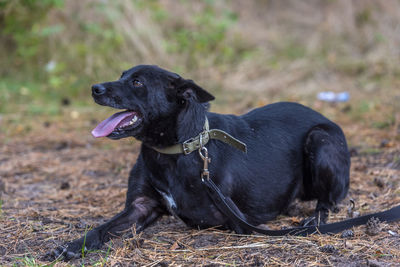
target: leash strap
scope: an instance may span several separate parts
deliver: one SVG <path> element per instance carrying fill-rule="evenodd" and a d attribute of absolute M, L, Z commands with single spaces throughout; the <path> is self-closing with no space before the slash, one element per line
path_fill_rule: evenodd
<path fill-rule="evenodd" d="M 151 147 L 155 150 L 160 153 L 167 154 L 179 154 L 183 153 L 183 154 L 187 155 L 196 150 L 198 150 L 204 146 L 211 139 L 215 139 L 223 142 L 232 146 L 233 147 L 246 153 L 247 152 L 247 148 L 246 144 L 235 138 L 229 134 L 222 130 L 216 129 L 209 129 L 209 122 L 206 116 L 204 125 L 203 130 L 200 134 L 193 138 L 187 140 L 181 144 L 176 144 L 169 147 L 163 148 Z"/>
<path fill-rule="evenodd" d="M 317 226 L 308 226 L 278 230 L 268 230 L 259 228 L 249 223 L 240 217 L 235 211 L 237 207 L 231 200 L 226 198 L 220 190 L 211 179 L 201 179 L 206 188 L 209 196 L 220 211 L 228 217 L 233 222 L 248 230 L 270 236 L 281 236 L 285 235 L 306 236 L 315 233 L 327 234 L 332 233 L 337 233 L 355 226 L 366 224 L 371 217 L 377 218 L 381 221 L 392 222 L 400 219 L 400 205 L 385 211 L 370 214 L 334 223 L 324 224 Z"/>

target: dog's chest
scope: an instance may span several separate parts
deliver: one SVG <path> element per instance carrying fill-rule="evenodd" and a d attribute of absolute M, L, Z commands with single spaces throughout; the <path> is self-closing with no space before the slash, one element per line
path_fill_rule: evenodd
<path fill-rule="evenodd" d="M 188 225 L 196 227 L 208 227 L 223 224 L 225 219 L 215 206 L 211 199 L 210 199 L 204 186 L 201 182 L 200 173 L 201 165 L 199 160 L 196 156 L 194 159 L 189 158 L 176 162 L 163 162 L 165 163 L 152 168 L 155 171 L 151 177 L 151 183 L 162 199 L 164 205 L 170 214 L 178 218 Z"/>
<path fill-rule="evenodd" d="M 208 197 L 204 188 L 201 188 L 194 185 L 185 185 L 181 183 L 175 183 L 175 184 L 156 189 L 163 199 L 164 203 L 171 215 L 190 226 L 203 228 L 222 224 L 224 220 L 222 214 L 217 209 Z"/>
<path fill-rule="evenodd" d="M 182 221 L 187 224 L 187 220 L 181 219 L 183 215 L 185 218 L 192 217 L 187 215 L 185 211 L 184 205 L 181 204 L 178 206 L 173 196 L 169 190 L 163 191 L 159 189 L 156 188 L 156 189 L 162 197 L 164 201 L 165 206 L 166 206 L 170 214 L 173 216 L 177 219 Z M 193 219 L 195 218 L 190 218 Z"/>
<path fill-rule="evenodd" d="M 158 189 L 156 189 L 160 194 L 163 197 L 164 201 L 165 204 L 170 212 L 173 213 L 176 208 L 177 210 L 177 205 L 173 197 L 169 191 L 167 192 L 162 191 Z"/>

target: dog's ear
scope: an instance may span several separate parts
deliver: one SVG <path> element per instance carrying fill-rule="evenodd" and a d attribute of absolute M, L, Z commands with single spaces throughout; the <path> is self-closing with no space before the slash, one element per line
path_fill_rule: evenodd
<path fill-rule="evenodd" d="M 175 84 L 177 92 L 177 96 L 182 98 L 186 100 L 192 99 L 196 99 L 198 102 L 203 103 L 211 101 L 215 99 L 215 97 L 205 90 L 196 84 L 195 84 L 193 80 L 187 80 L 180 77 L 180 78 L 175 81 Z"/>

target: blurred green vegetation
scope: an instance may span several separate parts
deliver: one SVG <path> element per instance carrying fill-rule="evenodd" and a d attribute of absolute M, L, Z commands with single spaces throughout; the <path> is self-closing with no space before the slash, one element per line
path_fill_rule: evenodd
<path fill-rule="evenodd" d="M 400 69 L 398 65 L 400 35 L 395 34 L 400 16 L 400 2 L 388 3 L 384 0 L 365 3 L 343 0 L 303 3 L 287 0 L 252 0 L 245 3 L 238 0 L 166 1 L 154 0 L 102 0 L 80 1 L 54 0 L 0 0 L 0 113 L 14 113 L 55 115 L 61 114 L 63 105 L 84 106 L 90 101 L 90 87 L 92 83 L 117 79 L 122 71 L 136 64 L 156 64 L 193 79 L 216 94 L 218 104 L 239 104 L 235 109 L 240 111 L 265 103 L 282 99 L 298 101 L 300 95 L 313 95 L 303 99 L 312 101 L 317 91 L 351 91 L 352 101 L 357 101 L 349 114 L 356 120 L 369 120 L 368 113 L 375 112 L 378 106 L 394 106 L 393 90 L 399 85 Z M 394 121 L 393 117 L 383 117 L 373 123 L 372 127 L 383 128 Z M 379 99 L 372 103 L 371 94 Z M 217 97 L 228 92 L 224 97 Z"/>
<path fill-rule="evenodd" d="M 124 69 L 140 63 L 154 64 L 158 62 L 149 62 L 141 48 L 147 46 L 146 40 L 141 40 L 142 29 L 132 28 L 128 35 L 115 27 L 130 27 L 129 22 L 122 19 L 115 25 L 115 20 L 125 16 L 127 1 L 88 1 L 84 4 L 69 3 L 64 0 L 46 0 L 40 1 L 30 0 L 0 1 L 0 42 L 5 48 L 0 55 L 1 62 L 6 62 L 0 70 L 1 79 L 0 84 L 0 112 L 6 113 L 15 108 L 11 104 L 26 104 L 22 111 L 34 114 L 56 114 L 59 110 L 60 102 L 65 98 L 73 99 L 74 104 L 85 103 L 90 93 L 89 89 L 92 82 L 116 79 Z M 172 17 L 158 1 L 151 1 L 133 1 L 129 4 L 137 11 L 134 15 L 143 12 L 147 15 L 143 20 L 159 25 L 166 23 L 174 27 L 164 27 L 162 35 L 162 43 L 157 43 L 157 49 L 170 56 L 179 55 L 183 59 L 176 63 L 168 64 L 171 69 L 189 71 L 215 64 L 231 64 L 249 55 L 250 51 L 237 35 L 227 45 L 228 30 L 237 20 L 237 16 L 233 11 L 217 9 L 214 1 L 205 1 L 201 6 L 201 10 L 194 16 L 190 16 L 189 21 Z M 137 46 L 127 47 L 128 38 L 134 38 Z M 76 8 L 85 8 L 83 13 L 70 12 Z M 181 1 L 181 5 L 190 5 L 189 1 Z"/>

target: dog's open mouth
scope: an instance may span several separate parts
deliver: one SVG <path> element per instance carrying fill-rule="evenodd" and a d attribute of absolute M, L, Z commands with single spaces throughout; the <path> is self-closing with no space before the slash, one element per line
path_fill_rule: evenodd
<path fill-rule="evenodd" d="M 92 134 L 95 138 L 104 137 L 109 135 L 114 132 L 118 133 L 122 131 L 131 130 L 137 127 L 141 123 L 142 119 L 138 112 L 127 110 L 129 111 L 125 111 L 116 113 L 100 123 L 92 132 Z"/>

